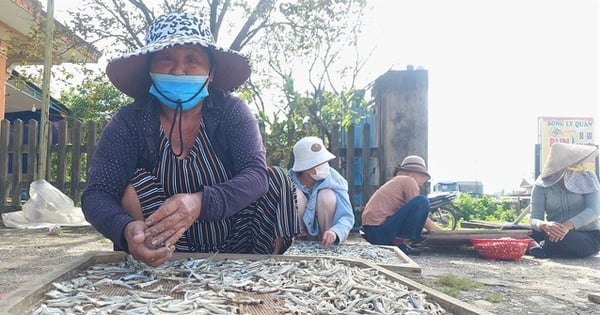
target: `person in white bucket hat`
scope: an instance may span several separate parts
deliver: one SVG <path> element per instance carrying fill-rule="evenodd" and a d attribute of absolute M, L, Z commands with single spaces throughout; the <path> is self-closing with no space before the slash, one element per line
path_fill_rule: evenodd
<path fill-rule="evenodd" d="M 600 250 L 600 186 L 597 175 L 590 170 L 585 168 L 585 164 L 593 164 L 598 153 L 598 148 L 593 145 L 585 145 L 561 143 L 556 143 L 551 146 L 549 154 L 540 175 L 537 179 L 531 193 L 531 211 L 530 223 L 533 230 L 533 240 L 527 253 L 537 258 L 558 257 L 582 258 L 596 255 Z"/>
<path fill-rule="evenodd" d="M 428 197 L 420 193 L 422 186 L 431 178 L 423 158 L 416 155 L 409 155 L 404 158 L 401 164 L 394 169 L 394 177 L 378 188 L 370 198 L 364 208 L 362 214 L 362 223 L 361 230 L 365 239 L 372 244 L 396 246 L 407 255 L 420 255 L 420 250 L 411 247 L 409 243 L 416 243 L 423 240 L 422 233 L 423 229 L 429 232 L 442 230 L 429 217 L 430 205 Z"/>
<path fill-rule="evenodd" d="M 82 209 L 88 222 L 113 242 L 115 250 L 126 251 L 135 258 L 151 266 L 157 266 L 167 261 L 174 252 L 201 252 L 281 254 L 290 246 L 299 229 L 294 193 L 295 189 L 285 170 L 278 167 L 267 167 L 265 150 L 256 119 L 245 102 L 230 92 L 249 79 L 251 71 L 249 62 L 242 54 L 216 45 L 207 21 L 190 13 L 169 13 L 156 18 L 149 27 L 144 47 L 110 61 L 106 67 L 107 76 L 116 88 L 134 98 L 134 102 L 121 108 L 106 127 L 98 144 L 89 169 L 87 185 L 82 197 Z"/>
<path fill-rule="evenodd" d="M 298 215 L 300 222 L 300 235 L 298 239 L 321 241 L 322 248 L 326 249 L 330 246 L 345 241 L 354 225 L 354 215 L 348 192 L 348 182 L 335 169 L 330 167 L 328 162 L 336 156 L 329 152 L 320 138 L 312 136 L 301 138 L 293 147 L 294 163 L 288 174 L 297 188 L 298 210 Z"/>

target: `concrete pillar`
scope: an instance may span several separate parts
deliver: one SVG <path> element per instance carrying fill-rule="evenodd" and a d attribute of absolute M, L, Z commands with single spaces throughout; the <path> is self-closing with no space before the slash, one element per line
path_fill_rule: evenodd
<path fill-rule="evenodd" d="M 6 41 L 0 40 L 0 120 L 3 120 L 5 116 L 6 94 L 6 83 L 8 78 L 7 69 L 7 45 Z"/>
<path fill-rule="evenodd" d="M 393 175 L 393 171 L 396 165 L 401 163 L 403 158 L 409 155 L 420 155 L 427 163 L 428 145 L 428 71 L 421 69 L 414 70 L 411 65 L 405 70 L 391 70 L 376 79 L 373 89 L 375 101 L 375 118 L 376 126 L 375 130 L 378 153 L 379 169 L 375 172 L 379 175 L 376 180 L 380 185 L 384 183 Z"/>

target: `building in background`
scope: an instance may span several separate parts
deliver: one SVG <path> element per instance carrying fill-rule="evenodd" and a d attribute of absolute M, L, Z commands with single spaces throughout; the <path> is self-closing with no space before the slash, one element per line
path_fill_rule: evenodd
<path fill-rule="evenodd" d="M 557 142 L 564 143 L 588 145 L 596 145 L 593 132 L 594 128 L 594 122 L 593 118 L 585 117 L 538 117 L 538 143 L 536 147 L 535 177 L 539 176 L 541 169 L 549 154 L 551 145 Z M 586 167 L 591 170 L 593 170 L 598 174 L 597 163 L 590 162 Z"/>
<path fill-rule="evenodd" d="M 40 108 L 40 104 L 42 97 L 42 89 L 14 70 L 6 83 L 6 92 L 5 96 L 6 104 L 4 118 L 10 121 L 20 119 L 26 123 L 31 119 L 37 120 L 39 123 L 41 114 Z M 49 119 L 50 122 L 56 122 L 64 119 L 70 115 L 71 111 L 63 104 L 54 98 L 50 96 Z"/>
<path fill-rule="evenodd" d="M 483 196 L 483 191 L 484 187 L 482 181 L 440 181 L 433 186 L 433 192 L 459 192 L 468 194 L 473 197 L 478 198 Z"/>
<path fill-rule="evenodd" d="M 27 65 L 42 65 L 44 57 L 44 43 L 31 43 L 28 36 L 35 28 L 45 24 L 46 13 L 38 0 L 1 0 L 0 19 L 0 120 L 5 118 L 6 113 L 23 112 L 32 112 L 34 106 L 38 112 L 41 107 L 41 94 L 30 92 L 41 89 L 32 86 L 31 82 L 16 83 L 13 70 L 18 66 Z M 54 20 L 54 48 L 63 53 L 52 57 L 53 64 L 70 63 L 96 63 L 100 55 L 99 51 L 92 45 L 86 42 L 69 30 L 63 24 Z M 58 106 L 56 100 L 54 100 L 55 110 Z"/>

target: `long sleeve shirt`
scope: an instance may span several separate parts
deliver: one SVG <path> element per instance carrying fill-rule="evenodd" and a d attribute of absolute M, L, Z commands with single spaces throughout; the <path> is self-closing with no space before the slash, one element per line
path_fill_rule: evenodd
<path fill-rule="evenodd" d="M 562 222 L 569 221 L 573 224 L 576 230 L 600 230 L 600 193 L 596 192 L 588 194 L 575 194 L 556 184 L 550 187 L 534 186 L 531 195 L 531 204 L 532 210 L 530 218 L 531 227 L 540 232 L 540 226 L 543 222 L 548 221 Z"/>
<path fill-rule="evenodd" d="M 362 225 L 369 225 L 376 226 L 381 225 L 405 204 L 420 194 L 420 189 L 419 185 L 415 179 L 409 176 L 401 175 L 397 175 L 388 181 L 378 189 L 373 194 L 365 206 L 362 212 Z"/>
<path fill-rule="evenodd" d="M 88 171 L 87 186 L 82 196 L 82 209 L 87 220 L 102 234 L 113 241 L 117 248 L 127 249 L 123 232 L 127 224 L 135 219 L 119 205 L 125 188 L 137 168 L 152 170 L 157 165 L 160 141 L 160 132 L 159 103 L 149 93 L 148 96 L 124 107 L 119 110 L 104 129 Z M 203 193 L 200 220 L 212 221 L 226 218 L 238 212 L 267 192 L 268 186 L 268 178 L 266 164 L 266 153 L 258 127 L 257 121 L 246 104 L 240 99 L 229 93 L 211 90 L 210 95 L 202 106 L 202 118 L 210 144 L 231 176 L 230 180 L 216 185 L 204 186 Z"/>
<path fill-rule="evenodd" d="M 307 203 L 303 218 L 303 221 L 307 228 L 307 232 L 311 235 L 316 236 L 319 232 L 319 227 L 316 214 L 317 198 L 318 192 L 323 189 L 329 189 L 333 190 L 336 196 L 336 207 L 330 230 L 336 233 L 338 237 L 338 243 L 346 239 L 354 225 L 355 220 L 353 208 L 349 199 L 348 188 L 348 182 L 334 169 L 330 167 L 330 176 L 322 180 L 316 182 L 312 190 L 310 190 L 301 184 L 295 171 L 289 170 L 288 174 L 298 189 L 304 193 L 307 198 Z"/>

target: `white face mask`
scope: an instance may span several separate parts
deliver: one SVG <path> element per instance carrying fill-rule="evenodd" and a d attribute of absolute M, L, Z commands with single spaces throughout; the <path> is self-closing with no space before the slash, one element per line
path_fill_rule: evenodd
<path fill-rule="evenodd" d="M 330 171 L 328 163 L 324 163 L 315 167 L 316 174 L 311 174 L 311 177 L 315 180 L 317 181 L 322 180 L 326 178 L 330 175 Z"/>

